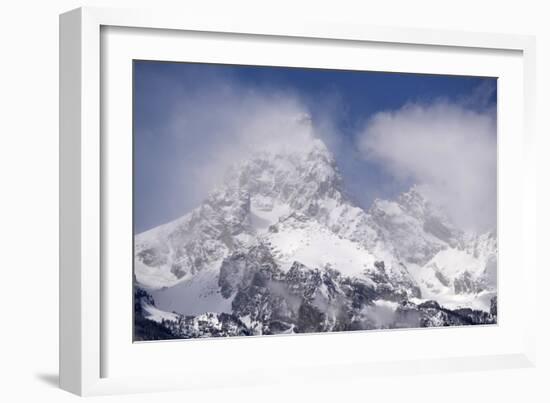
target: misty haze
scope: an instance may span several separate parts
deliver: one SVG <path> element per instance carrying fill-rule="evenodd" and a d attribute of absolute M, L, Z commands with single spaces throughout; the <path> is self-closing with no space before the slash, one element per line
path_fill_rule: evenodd
<path fill-rule="evenodd" d="M 495 324 L 497 320 L 497 283 L 496 180 L 497 176 L 496 79 L 489 78 L 310 69 L 134 61 L 134 341 L 409 328 Z"/>

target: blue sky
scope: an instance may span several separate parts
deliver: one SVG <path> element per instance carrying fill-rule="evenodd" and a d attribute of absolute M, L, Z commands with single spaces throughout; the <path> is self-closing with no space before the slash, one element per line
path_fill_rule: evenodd
<path fill-rule="evenodd" d="M 496 151 L 496 94 L 496 79 L 488 78 L 270 67 L 238 66 L 182 63 L 134 61 L 134 230 L 138 233 L 181 216 L 200 203 L 211 184 L 201 185 L 203 174 L 217 163 L 222 171 L 224 148 L 234 142 L 231 133 L 223 134 L 226 127 L 238 127 L 238 123 L 261 113 L 248 105 L 264 105 L 268 110 L 271 101 L 283 113 L 296 109 L 303 109 L 311 115 L 314 126 L 318 126 L 320 136 L 334 154 L 350 194 L 358 203 L 367 208 L 375 197 L 392 198 L 415 183 L 424 183 L 437 194 L 462 194 L 486 187 L 487 183 L 470 184 L 467 177 L 461 187 L 453 189 L 453 176 L 464 169 L 464 158 L 446 163 L 456 155 L 446 156 L 445 151 L 437 146 L 445 143 L 446 121 L 454 128 L 451 134 L 464 147 L 476 147 L 475 159 L 470 165 L 484 172 Z M 449 166 L 447 177 L 437 178 L 439 171 L 409 158 L 415 151 L 419 155 L 445 157 L 439 164 Z M 434 134 L 425 143 L 434 145 L 434 149 L 415 149 L 414 129 L 402 142 L 400 133 L 407 133 L 409 127 L 414 127 L 420 137 Z M 388 148 L 385 133 L 395 133 L 396 144 L 408 144 L 393 155 L 395 148 Z M 454 206 L 448 209 L 470 211 L 472 206 Z M 491 182 L 493 175 L 496 193 L 496 170 L 484 182 Z M 490 210 L 495 201 L 490 200 L 486 210 Z M 470 222 L 480 218 L 469 217 Z"/>

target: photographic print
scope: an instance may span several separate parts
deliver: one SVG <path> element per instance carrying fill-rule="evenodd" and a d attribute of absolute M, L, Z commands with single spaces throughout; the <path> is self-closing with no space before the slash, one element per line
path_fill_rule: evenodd
<path fill-rule="evenodd" d="M 133 61 L 133 244 L 134 341 L 379 330 L 387 329 L 497 324 L 497 78 L 301 68 L 147 61 Z"/>

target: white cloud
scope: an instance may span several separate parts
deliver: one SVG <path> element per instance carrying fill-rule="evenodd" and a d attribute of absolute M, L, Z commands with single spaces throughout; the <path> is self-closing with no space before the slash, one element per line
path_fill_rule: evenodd
<path fill-rule="evenodd" d="M 494 109 L 479 113 L 468 109 L 460 104 L 454 104 L 444 101 L 440 101 L 427 105 L 409 104 L 396 111 L 378 113 L 371 118 L 359 136 L 358 146 L 365 158 L 376 161 L 398 180 L 406 180 L 416 182 L 427 197 L 443 207 L 456 224 L 467 230 L 484 230 L 496 226 L 496 164 L 497 160 L 496 137 L 496 122 Z"/>
<path fill-rule="evenodd" d="M 226 82 L 218 82 L 216 86 L 212 84 L 203 86 L 201 90 L 183 97 L 174 105 L 171 116 L 162 132 L 153 135 L 164 148 L 155 158 L 161 156 L 169 166 L 155 167 L 158 160 L 150 157 L 149 165 L 160 172 L 169 172 L 172 177 L 178 178 L 179 184 L 168 196 L 175 201 L 174 216 L 179 215 L 200 203 L 216 186 L 223 182 L 224 176 L 230 166 L 245 160 L 254 152 L 261 150 L 281 151 L 291 148 L 297 150 L 307 148 L 313 138 L 312 127 L 304 122 L 309 111 L 292 93 L 269 90 L 261 91 L 231 85 Z"/>
<path fill-rule="evenodd" d="M 482 229 L 495 225 L 496 185 L 496 143 L 494 113 L 477 113 L 467 109 L 469 98 L 461 101 L 460 105 L 441 102 L 428 105 L 408 105 L 396 111 L 376 114 L 359 134 L 359 144 L 354 144 L 349 133 L 341 134 L 339 119 L 346 114 L 342 99 L 329 93 L 310 100 L 290 89 L 265 85 L 245 85 L 230 75 L 208 74 L 183 75 L 176 80 L 150 82 L 155 98 L 147 98 L 148 105 L 161 107 L 161 119 L 148 127 L 139 130 L 136 155 L 140 169 L 136 189 L 141 201 L 136 212 L 143 217 L 139 229 L 145 229 L 180 216 L 197 206 L 215 186 L 221 183 L 228 167 L 246 159 L 258 148 L 306 148 L 311 140 L 311 129 L 300 122 L 302 116 L 309 114 L 308 106 L 314 106 L 314 135 L 322 139 L 335 155 L 353 196 L 361 200 L 366 208 L 374 196 L 393 197 L 413 181 L 418 183 L 431 199 L 447 207 L 452 218 L 465 228 Z M 395 182 L 388 180 L 388 173 L 396 178 Z"/>

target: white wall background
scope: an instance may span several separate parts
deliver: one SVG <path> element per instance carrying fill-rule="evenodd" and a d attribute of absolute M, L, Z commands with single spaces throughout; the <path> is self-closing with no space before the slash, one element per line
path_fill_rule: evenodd
<path fill-rule="evenodd" d="M 158 0 L 154 2 L 138 0 L 87 1 L 57 0 L 10 0 L 0 5 L 0 172 L 0 398 L 4 402 L 30 401 L 63 402 L 77 400 L 74 396 L 57 389 L 58 257 L 58 14 L 81 5 L 96 5 L 116 7 L 158 7 L 178 5 L 187 13 L 213 13 L 228 16 L 238 13 L 250 15 L 269 14 L 275 19 L 310 14 L 329 20 L 350 21 L 357 23 L 531 34 L 537 35 L 538 105 L 539 217 L 538 239 L 539 247 L 539 303 L 538 367 L 534 369 L 498 371 L 444 375 L 414 375 L 396 378 L 380 377 L 337 384 L 305 385 L 300 388 L 268 387 L 96 398 L 100 401 L 154 402 L 162 399 L 167 402 L 202 401 L 364 401 L 372 399 L 391 401 L 453 402 L 474 401 L 549 401 L 550 360 L 547 286 L 550 280 L 543 253 L 546 248 L 549 198 L 548 160 L 550 125 L 548 118 L 550 66 L 550 30 L 544 1 L 517 1 L 510 4 L 500 1 L 406 1 L 310 1 L 272 0 L 268 2 L 239 0 L 202 2 Z"/>

